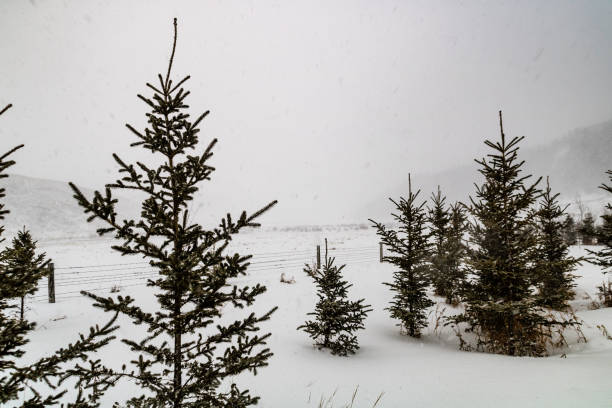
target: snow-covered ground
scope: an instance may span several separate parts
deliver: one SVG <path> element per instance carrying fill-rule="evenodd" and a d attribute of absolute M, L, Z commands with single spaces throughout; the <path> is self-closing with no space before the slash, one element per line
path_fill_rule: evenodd
<path fill-rule="evenodd" d="M 569 347 L 544 358 L 521 358 L 459 351 L 456 337 L 450 328 L 435 328 L 435 319 L 443 310 L 443 305 L 432 308 L 431 323 L 421 340 L 402 336 L 385 309 L 391 296 L 388 288 L 381 283 L 391 279 L 392 266 L 378 262 L 378 239 L 372 229 L 338 229 L 316 231 L 257 231 L 244 234 L 232 246 L 240 252 L 255 254 L 249 276 L 241 279 L 240 283 L 262 282 L 269 290 L 256 301 L 256 309 L 263 312 L 278 304 L 279 308 L 263 329 L 272 333 L 269 345 L 274 354 L 269 366 L 260 370 L 257 376 L 243 375 L 235 381 L 261 397 L 260 407 L 318 407 L 322 400 L 325 407 L 344 407 L 349 403 L 354 390 L 359 387 L 353 407 L 371 407 L 382 392 L 379 407 L 612 407 L 612 342 L 604 337 L 596 326 L 603 324 L 612 332 L 612 308 L 589 310 L 588 305 L 595 299 L 596 287 L 603 280 L 600 269 L 586 263 L 578 269 L 576 306 L 588 343 L 578 343 L 576 335 L 568 334 Z M 30 301 L 27 316 L 39 324 L 28 347 L 30 359 L 48 353 L 76 338 L 76 333 L 105 320 L 104 314 L 90 306 L 91 302 L 73 293 L 79 288 L 108 292 L 109 286 L 118 285 L 123 295 L 130 294 L 146 307 L 153 308 L 154 300 L 149 289 L 141 284 L 151 269 L 138 263 L 142 259 L 121 257 L 109 249 L 111 241 L 99 239 L 41 241 L 41 246 L 55 262 L 58 303 L 48 304 L 44 293 Z M 354 284 L 350 297 L 363 297 L 374 307 L 359 338 L 361 349 L 352 357 L 338 357 L 314 348 L 306 334 L 296 330 L 313 308 L 315 299 L 313 282 L 302 272 L 302 264 L 315 260 L 315 246 L 323 243 L 324 236 L 329 239 L 330 255 L 336 256 L 338 264 L 346 263 L 345 277 Z M 100 357 L 116 366 L 132 359 L 127 348 L 117 341 L 99 353 Z M 122 383 L 106 396 L 103 406 L 111 406 L 112 401 L 122 401 L 137 392 L 130 383 Z M 142 330 L 122 319 L 118 337 L 137 337 Z M 288 278 L 295 277 L 296 284 L 283 284 L 279 279 L 283 271 Z M 584 248 L 571 248 L 574 255 L 585 254 Z M 230 316 L 245 313 L 228 310 Z"/>

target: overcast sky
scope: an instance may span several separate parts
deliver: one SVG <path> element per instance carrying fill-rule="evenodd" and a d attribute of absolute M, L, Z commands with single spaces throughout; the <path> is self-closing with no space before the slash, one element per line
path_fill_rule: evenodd
<path fill-rule="evenodd" d="M 201 212 L 208 212 L 208 203 L 225 203 L 210 209 L 253 209 L 274 198 L 281 204 L 266 219 L 271 223 L 314 223 L 353 221 L 352 208 L 371 199 L 372 193 L 405 181 L 407 173 L 431 172 L 461 164 L 483 154 L 483 138 L 497 136 L 497 109 L 503 109 L 509 135 L 527 135 L 526 146 L 546 143 L 576 128 L 612 119 L 612 2 L 608 1 L 422 1 L 238 1 L 101 1 L 1 0 L 0 5 L 0 106 L 12 102 L 15 106 L 0 119 L 0 136 L 5 149 L 18 143 L 26 143 L 12 172 L 37 177 L 71 181 L 97 189 L 114 178 L 116 169 L 110 153 L 117 152 L 127 159 L 143 157 L 127 146 L 134 140 L 123 124 L 128 122 L 142 128 L 146 106 L 135 97 L 137 93 L 149 94 L 144 82 L 154 81 L 158 72 L 165 71 L 171 43 L 172 17 L 179 19 L 179 35 L 174 76 L 188 74 L 192 114 L 211 109 L 211 115 L 202 123 L 202 139 L 219 138 L 213 161 L 218 170 L 206 187 Z"/>

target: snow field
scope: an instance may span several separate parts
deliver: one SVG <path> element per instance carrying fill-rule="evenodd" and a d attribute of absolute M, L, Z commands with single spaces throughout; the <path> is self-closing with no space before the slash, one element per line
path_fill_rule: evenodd
<path fill-rule="evenodd" d="M 391 281 L 393 266 L 378 262 L 378 240 L 373 230 L 285 232 L 260 231 L 243 234 L 231 247 L 242 254 L 255 253 L 248 276 L 237 280 L 239 285 L 263 283 L 269 290 L 257 300 L 254 307 L 256 312 L 263 313 L 275 306 L 280 307 L 262 328 L 262 333 L 272 332 L 268 345 L 274 354 L 268 367 L 261 369 L 257 375 L 241 375 L 236 380 L 239 387 L 250 389 L 253 394 L 261 396 L 260 407 L 318 407 L 321 401 L 325 407 L 344 407 L 350 402 L 354 389 L 359 386 L 354 407 L 370 408 L 381 393 L 385 393 L 376 407 L 612 407 L 612 393 L 609 376 L 612 365 L 612 342 L 604 337 L 596 326 L 603 324 L 612 332 L 612 309 L 589 310 L 588 305 L 595 299 L 596 287 L 602 280 L 601 270 L 593 265 L 583 264 L 577 271 L 577 299 L 574 303 L 578 316 L 584 320 L 583 331 L 589 340 L 586 344 L 577 342 L 577 337 L 568 332 L 569 347 L 546 358 L 522 358 L 459 351 L 457 338 L 449 327 L 435 328 L 436 306 L 432 307 L 429 326 L 420 340 L 402 335 L 385 309 L 392 295 L 383 282 Z M 322 244 L 325 236 L 329 239 L 330 254 L 339 265 L 346 263 L 344 277 L 354 285 L 350 291 L 350 298 L 364 298 L 374 309 L 366 320 L 366 329 L 358 333 L 361 348 L 355 356 L 338 357 L 314 348 L 306 334 L 296 329 L 313 309 L 316 301 L 313 281 L 302 272 L 302 264 L 315 260 L 315 245 Z M 81 297 L 58 296 L 57 304 L 47 304 L 44 296 L 29 303 L 28 317 L 39 324 L 28 347 L 28 359 L 34 359 L 65 345 L 94 323 L 102 323 L 111 316 L 91 307 L 91 300 Z M 141 259 L 121 257 L 109 249 L 112 240 L 76 240 L 71 242 L 47 242 L 42 249 L 56 262 L 56 281 L 61 281 L 62 266 L 103 265 L 143 261 Z M 81 282 L 84 289 L 108 288 L 112 283 L 121 286 L 120 294 L 133 296 L 145 309 L 152 310 L 156 301 L 150 289 L 140 283 L 130 287 L 117 278 L 108 282 Z M 100 352 L 98 357 L 116 367 L 133 359 L 127 347 L 117 340 Z M 105 395 L 103 406 L 127 399 L 139 391 L 134 385 L 124 382 Z M 122 318 L 117 337 L 140 338 L 145 330 Z M 223 320 L 237 318 L 249 312 L 228 308 Z M 280 283 L 280 275 L 283 271 L 287 278 L 295 277 L 296 284 Z M 585 248 L 572 248 L 572 255 L 585 255 Z M 113 270 L 111 278 L 123 272 Z M 448 306 L 445 313 L 457 313 Z M 438 313 L 445 307 L 438 304 Z"/>

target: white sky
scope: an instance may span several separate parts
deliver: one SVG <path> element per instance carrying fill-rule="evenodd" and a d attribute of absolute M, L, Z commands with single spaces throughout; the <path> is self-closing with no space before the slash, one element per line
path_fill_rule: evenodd
<path fill-rule="evenodd" d="M 208 195 L 200 211 L 218 215 L 229 209 L 254 209 L 274 198 L 281 202 L 265 219 L 266 223 L 318 223 L 355 221 L 353 209 L 375 197 L 376 192 L 405 181 L 407 173 L 429 172 L 470 161 L 484 153 L 483 139 L 497 136 L 497 109 L 503 109 L 507 134 L 528 136 L 524 146 L 546 143 L 572 129 L 612 118 L 612 1 L 422 1 L 251 1 L 101 1 L 1 0 L 0 5 L 0 106 L 12 102 L 15 106 L 0 119 L 0 136 L 5 149 L 17 143 L 25 143 L 13 172 L 31 176 L 71 181 L 98 189 L 116 175 L 111 153 L 116 151 L 126 159 L 142 157 L 127 146 L 134 140 L 123 124 L 128 122 L 141 128 L 147 107 L 135 97 L 137 93 L 149 94 L 144 82 L 155 80 L 158 72 L 165 72 L 171 43 L 172 17 L 179 17 L 179 36 L 174 76 L 193 75 L 188 84 L 193 115 L 210 108 L 211 114 L 203 123 L 202 136 L 220 138 L 213 161 L 218 170 L 204 190 Z"/>

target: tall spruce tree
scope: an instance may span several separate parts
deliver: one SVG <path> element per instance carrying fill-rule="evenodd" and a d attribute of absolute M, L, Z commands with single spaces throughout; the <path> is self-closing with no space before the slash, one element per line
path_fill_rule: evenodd
<path fill-rule="evenodd" d="M 445 239 L 445 246 L 447 277 L 446 302 L 450 304 L 457 304 L 460 300 L 466 280 L 466 270 L 464 264 L 467 251 L 467 246 L 465 242 L 465 236 L 468 225 L 465 207 L 460 203 L 455 203 L 450 206 L 449 217 L 449 223 Z"/>
<path fill-rule="evenodd" d="M 365 298 L 354 301 L 347 300 L 348 290 L 352 285 L 343 279 L 342 272 L 346 265 L 339 266 L 334 265 L 335 258 L 327 256 L 327 241 L 326 243 L 325 262 L 321 269 L 314 268 L 306 264 L 304 272 L 313 278 L 317 287 L 317 293 L 318 301 L 313 312 L 307 314 L 314 317 L 298 327 L 298 330 L 303 330 L 314 340 L 317 347 L 330 349 L 332 354 L 343 356 L 355 353 L 359 348 L 356 332 L 365 328 L 364 321 L 368 313 L 372 310 L 370 305 L 364 304 Z"/>
<path fill-rule="evenodd" d="M 494 151 L 485 159 L 475 161 L 482 167 L 478 170 L 485 178 L 484 184 L 476 187 L 476 197 L 470 197 L 471 204 L 469 210 L 474 220 L 470 227 L 470 238 L 472 246 L 467 260 L 468 272 L 473 276 L 464 296 L 465 312 L 452 319 L 456 323 L 466 323 L 468 332 L 475 333 L 478 340 L 477 347 L 490 352 L 521 356 L 541 356 L 546 354 L 546 346 L 553 326 L 570 324 L 553 320 L 539 307 L 540 301 L 531 288 L 533 268 L 530 261 L 532 250 L 537 244 L 537 237 L 533 233 L 529 210 L 540 194 L 538 187 L 540 179 L 527 185 L 528 176 L 521 175 L 524 162 L 518 159 L 518 145 L 524 137 L 515 137 L 507 141 L 503 129 L 502 115 L 500 110 L 499 117 L 501 140 L 496 143 L 486 139 L 485 144 Z"/>
<path fill-rule="evenodd" d="M 419 192 L 413 193 L 409 174 L 409 189 L 407 199 L 402 198 L 398 201 L 389 199 L 396 206 L 397 212 L 391 215 L 399 224 L 398 230 L 387 229 L 385 225 L 370 219 L 376 229 L 381 241 L 393 255 L 384 256 L 383 261 L 394 264 L 398 269 L 393 273 L 394 280 L 390 283 L 385 283 L 394 293 L 393 300 L 389 309 L 391 317 L 400 321 L 399 325 L 409 336 L 420 337 L 422 328 L 427 327 L 427 320 L 426 309 L 435 303 L 427 296 L 427 289 L 430 284 L 429 273 L 430 246 L 428 234 L 426 230 L 426 219 L 425 202 L 417 203 Z"/>
<path fill-rule="evenodd" d="M 34 294 L 37 290 L 40 279 L 47 275 L 48 271 L 47 267 L 50 261 L 47 257 L 45 253 L 36 253 L 36 246 L 37 242 L 33 240 L 29 231 L 24 228 L 23 230 L 18 232 L 17 236 L 12 241 L 12 245 L 6 248 L 0 255 L 3 265 L 0 277 L 7 284 L 12 286 L 12 292 L 14 296 L 20 300 L 20 320 L 24 321 L 25 296 Z"/>
<path fill-rule="evenodd" d="M 534 248 L 534 269 L 538 272 L 534 282 L 538 287 L 542 304 L 547 307 L 559 310 L 567 309 L 567 302 L 573 298 L 573 290 L 575 277 L 572 273 L 576 266 L 580 264 L 581 259 L 569 255 L 569 246 L 563 238 L 563 217 L 567 208 L 562 208 L 558 202 L 559 193 L 553 194 L 547 177 L 546 187 L 540 198 L 539 207 L 535 212 L 533 219 L 536 226 L 538 239 L 537 244 Z"/>
<path fill-rule="evenodd" d="M 130 406 L 163 407 L 243 407 L 257 403 L 259 397 L 252 396 L 248 389 L 240 390 L 233 381 L 236 375 L 248 371 L 256 374 L 258 369 L 266 366 L 272 353 L 264 346 L 270 334 L 257 335 L 260 324 L 269 319 L 275 308 L 259 316 L 248 310 L 259 295 L 265 292 L 265 285 L 238 286 L 233 279 L 246 274 L 251 256 L 224 253 L 233 236 L 246 227 L 257 227 L 255 220 L 274 205 L 274 201 L 249 216 L 245 211 L 236 221 L 228 214 L 218 227 L 210 230 L 190 221 L 188 206 L 202 181 L 209 180 L 214 169 L 209 163 L 216 140 L 212 140 L 200 154 L 191 154 L 199 145 L 199 124 L 208 115 L 207 111 L 191 121 L 185 100 L 189 93 L 183 87 L 189 76 L 175 82 L 170 78 L 177 38 L 175 18 L 172 50 L 165 78 L 158 74 L 159 85 L 145 84 L 154 92 L 151 98 L 138 95 L 152 110 L 147 114 L 148 126 L 143 132 L 126 125 L 138 140 L 130 145 L 141 147 L 155 155 L 162 164 L 155 168 L 140 162 L 130 165 L 117 155 L 113 155 L 120 168 L 121 178 L 106 187 L 104 195 L 96 190 L 93 200 L 87 199 L 75 185 L 71 184 L 77 200 L 91 220 L 99 219 L 108 226 L 97 230 L 100 235 L 112 232 L 121 243 L 112 247 L 123 255 L 136 255 L 148 259 L 151 266 L 159 270 L 159 276 L 146 284 L 153 289 L 158 303 L 158 309 L 147 311 L 135 304 L 131 297 L 105 298 L 86 292 L 82 292 L 95 300 L 96 307 L 126 315 L 137 325 L 144 324 L 149 334 L 139 339 L 122 339 L 135 356 L 131 363 L 132 369 L 115 370 L 109 366 L 104 373 L 110 382 L 124 378 L 132 379 L 144 390 L 144 394 L 127 401 Z M 141 218 L 137 220 L 119 220 L 113 190 L 136 190 L 147 195 L 142 203 Z M 234 321 L 228 321 L 225 314 L 231 310 L 238 312 L 244 308 L 245 315 Z"/>
<path fill-rule="evenodd" d="M 446 198 L 442 195 L 439 185 L 437 192 L 431 195 L 431 206 L 428 210 L 428 215 L 427 220 L 429 224 L 429 234 L 433 242 L 431 249 L 431 267 L 430 271 L 432 284 L 436 295 L 444 297 L 448 296 L 450 282 L 449 277 L 449 267 L 450 255 L 447 248 L 448 230 L 450 220 L 449 213 L 446 203 Z"/>
<path fill-rule="evenodd" d="M 20 296 L 22 290 L 14 279 L 8 279 L 12 272 L 6 262 L 0 262 L 0 327 L 0 405 L 5 406 L 9 403 L 13 406 L 32 408 L 55 406 L 66 392 L 65 381 L 77 377 L 72 384 L 78 391 L 71 406 L 81 408 L 98 407 L 100 398 L 109 385 L 87 372 L 82 372 L 77 366 L 67 367 L 67 363 L 77 360 L 86 361 L 93 370 L 99 367 L 97 360 L 88 359 L 88 354 L 100 348 L 113 339 L 112 332 L 117 328 L 114 324 L 116 315 L 104 326 L 91 327 L 88 336 L 81 335 L 77 341 L 31 364 L 20 364 L 19 359 L 25 355 L 24 346 L 29 342 L 28 335 L 37 326 L 22 317 L 18 318 L 12 313 L 16 306 L 14 302 L 15 298 Z M 8 177 L 5 171 L 16 163 L 7 157 L 24 145 L 19 145 L 0 156 L 0 179 Z M 4 220 L 9 211 L 4 204 L 0 202 L 0 220 Z M 37 275 L 34 271 L 22 270 L 25 279 Z M 3 186 L 0 190 L 0 200 L 7 195 Z M 0 116 L 13 105 L 9 104 L 0 111 Z M 4 231 L 4 226 L 0 224 L 0 236 Z M 41 266 L 35 262 L 31 266 Z M 45 391 L 40 390 L 41 383 Z"/>

